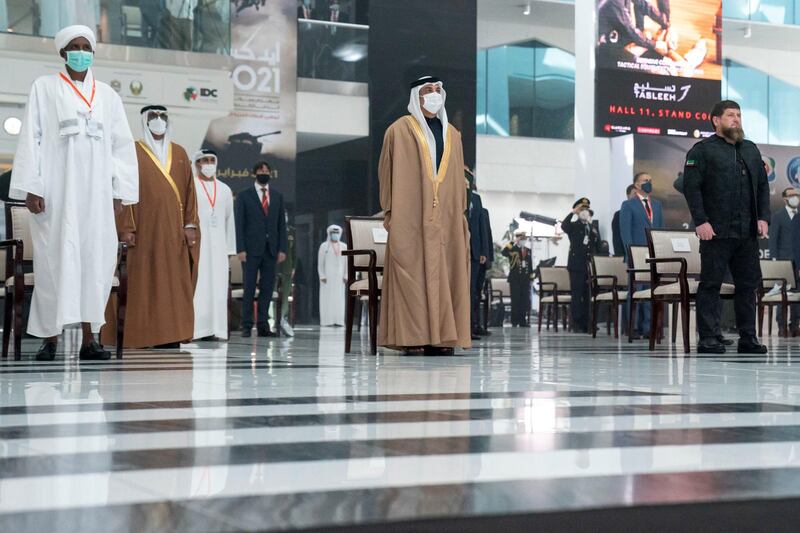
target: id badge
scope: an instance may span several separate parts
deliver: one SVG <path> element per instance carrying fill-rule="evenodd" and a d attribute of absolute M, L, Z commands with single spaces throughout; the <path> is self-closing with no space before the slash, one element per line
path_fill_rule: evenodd
<path fill-rule="evenodd" d="M 211 217 L 210 218 L 210 224 L 212 228 L 214 228 L 218 227 L 218 219 L 215 213 L 212 213 Z"/>
<path fill-rule="evenodd" d="M 92 138 L 101 139 L 103 138 L 103 126 L 100 122 L 90 118 L 91 119 L 87 119 L 87 135 Z"/>
<path fill-rule="evenodd" d="M 583 245 L 586 246 L 589 244 L 589 235 L 585 236 L 583 241 Z"/>

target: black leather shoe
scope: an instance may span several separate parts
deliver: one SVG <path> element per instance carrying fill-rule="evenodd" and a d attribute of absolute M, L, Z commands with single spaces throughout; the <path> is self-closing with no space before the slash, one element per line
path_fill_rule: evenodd
<path fill-rule="evenodd" d="M 251 337 L 252 329 L 253 328 L 243 328 L 241 334 L 241 335 L 243 338 L 247 338 Z"/>
<path fill-rule="evenodd" d="M 765 345 L 761 344 L 757 337 L 749 337 L 747 338 L 741 338 L 739 339 L 737 352 L 741 354 L 741 353 L 750 354 L 764 354 L 768 353 L 768 349 Z"/>
<path fill-rule="evenodd" d="M 481 335 L 476 331 L 472 331 L 471 335 L 471 339 L 472 341 L 476 341 L 481 340 Z"/>
<path fill-rule="evenodd" d="M 482 336 L 490 336 L 492 333 L 485 328 L 481 328 L 478 330 L 478 334 Z"/>
<path fill-rule="evenodd" d="M 273 332 L 272 332 L 268 326 L 262 326 L 257 328 L 257 333 L 258 337 L 276 337 L 277 335 Z"/>
<path fill-rule="evenodd" d="M 454 356 L 454 349 L 452 348 L 444 347 L 426 346 L 424 352 L 426 356 Z"/>
<path fill-rule="evenodd" d="M 179 341 L 174 343 L 167 343 L 154 346 L 154 349 L 180 349 L 180 345 Z"/>
<path fill-rule="evenodd" d="M 52 342 L 44 342 L 41 346 L 36 355 L 35 358 L 36 361 L 52 361 L 55 359 L 57 347 L 57 344 Z"/>
<path fill-rule="evenodd" d="M 80 349 L 79 358 L 81 360 L 109 360 L 111 357 L 111 352 L 106 350 L 95 341 L 92 341 L 91 343 L 85 346 Z"/>
<path fill-rule="evenodd" d="M 722 335 L 720 335 L 716 337 L 716 338 L 719 343 L 725 346 L 732 346 L 734 343 L 734 341 L 730 339 L 726 338 Z"/>
<path fill-rule="evenodd" d="M 717 339 L 713 339 L 708 341 L 701 341 L 697 346 L 697 353 L 702 354 L 722 354 L 726 353 L 725 345 L 715 340 Z"/>

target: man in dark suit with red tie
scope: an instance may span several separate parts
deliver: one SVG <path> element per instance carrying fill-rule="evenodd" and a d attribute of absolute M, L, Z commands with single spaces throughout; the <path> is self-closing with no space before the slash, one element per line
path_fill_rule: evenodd
<path fill-rule="evenodd" d="M 650 198 L 653 188 L 652 177 L 643 171 L 635 175 L 633 183 L 635 190 L 630 198 L 623 203 L 620 210 L 620 234 L 626 254 L 629 245 L 647 245 L 646 228 L 660 229 L 664 227 L 662 204 L 657 200 Z M 635 329 L 634 336 L 646 336 L 650 329 L 651 308 L 649 302 L 640 302 L 637 306 L 637 317 L 634 325 Z"/>
<path fill-rule="evenodd" d="M 269 309 L 272 298 L 277 264 L 285 261 L 288 242 L 285 212 L 281 193 L 269 187 L 271 168 L 267 162 L 263 161 L 256 164 L 253 171 L 256 179 L 254 186 L 246 188 L 237 195 L 234 206 L 236 229 L 237 252 L 243 267 L 243 292 L 242 337 L 250 337 L 253 325 L 253 304 L 257 283 L 259 288 L 257 326 L 258 335 L 262 337 L 275 336 L 269 326 Z"/>

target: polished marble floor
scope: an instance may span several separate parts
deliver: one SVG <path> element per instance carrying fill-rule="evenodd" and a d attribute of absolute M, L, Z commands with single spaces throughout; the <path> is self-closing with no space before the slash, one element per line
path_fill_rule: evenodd
<path fill-rule="evenodd" d="M 651 353 L 643 340 L 632 344 L 612 338 L 501 328 L 468 352 L 453 358 L 402 357 L 394 353 L 344 355 L 342 329 L 298 328 L 294 339 L 233 338 L 231 342 L 184 345 L 180 351 L 130 351 L 122 361 L 79 363 L 73 350 L 77 336 L 66 334 L 65 350 L 53 364 L 31 361 L 37 343 L 26 343 L 24 361 L 0 360 L 0 532 L 276 531 L 294 529 L 360 531 L 632 531 L 644 528 L 650 531 L 797 531 L 797 520 L 770 521 L 776 513 L 797 514 L 800 507 L 800 339 L 766 339 L 772 351 L 766 356 L 689 356 L 666 344 Z"/>

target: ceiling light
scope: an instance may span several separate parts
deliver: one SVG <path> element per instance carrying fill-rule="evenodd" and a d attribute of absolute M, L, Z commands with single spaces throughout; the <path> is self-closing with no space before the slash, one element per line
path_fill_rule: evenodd
<path fill-rule="evenodd" d="M 3 126 L 6 133 L 13 136 L 18 136 L 21 130 L 22 124 L 20 119 L 12 116 L 5 119 Z"/>
<path fill-rule="evenodd" d="M 529 3 L 527 3 L 524 8 L 523 13 L 523 15 L 527 16 L 531 14 L 531 4 Z"/>

